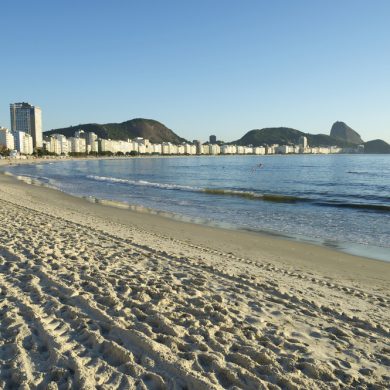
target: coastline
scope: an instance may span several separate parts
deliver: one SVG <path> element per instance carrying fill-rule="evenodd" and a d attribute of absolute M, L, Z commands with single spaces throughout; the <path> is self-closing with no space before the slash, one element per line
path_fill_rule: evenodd
<path fill-rule="evenodd" d="M 125 226 L 138 228 L 166 238 L 170 240 L 174 239 L 196 245 L 205 246 L 217 251 L 226 251 L 252 260 L 265 259 L 293 267 L 298 266 L 310 271 L 314 265 L 317 270 L 321 269 L 325 275 L 331 274 L 336 269 L 336 276 L 342 275 L 347 279 L 363 281 L 367 275 L 375 281 L 390 271 L 390 264 L 384 261 L 346 253 L 340 250 L 319 244 L 296 240 L 290 237 L 277 234 L 240 230 L 235 230 L 190 222 L 169 217 L 166 212 L 158 212 L 150 213 L 132 209 L 126 205 L 119 207 L 118 202 L 90 200 L 78 197 L 44 186 L 39 186 L 28 184 L 13 177 L 0 172 L 0 183 L 2 187 L 7 186 L 27 194 L 25 202 L 29 202 L 33 199 L 39 199 L 42 203 L 46 202 L 56 207 L 59 214 L 62 208 L 83 214 L 93 214 L 104 220 L 108 220 Z"/>
<path fill-rule="evenodd" d="M 136 213 L 149 214 L 171 220 L 186 223 L 199 225 L 206 227 L 251 234 L 264 237 L 274 237 L 281 240 L 286 240 L 320 247 L 343 253 L 372 261 L 383 261 L 390 262 L 390 255 L 387 248 L 379 246 L 373 246 L 350 242 L 327 240 L 320 237 L 314 237 L 302 235 L 296 235 L 275 230 L 240 228 L 221 222 L 214 222 L 175 213 L 170 211 L 166 211 L 128 203 L 111 199 L 97 198 L 93 196 L 89 197 L 81 197 L 91 203 L 95 203 L 123 210 L 128 209 Z M 22 160 L 10 160 L 8 159 L 0 160 L 0 174 L 2 173 L 1 168 L 5 166 L 32 164 L 47 164 L 71 161 L 84 161 L 113 160 L 155 158 L 180 158 L 189 156 L 137 156 L 133 157 L 113 156 L 91 156 L 87 157 L 71 157 L 29 158 Z M 41 186 L 58 191 L 60 190 L 42 183 L 37 180 L 31 179 L 22 175 L 13 178 L 26 182 L 29 185 Z M 281 156 L 279 155 L 271 155 L 267 157 Z M 71 196 L 78 197 L 76 194 Z"/>
<path fill-rule="evenodd" d="M 390 340 L 390 263 L 349 255 L 333 249 L 259 233 L 229 230 L 174 220 L 161 216 L 95 203 L 42 186 L 30 185 L 2 173 L 0 177 L 0 299 L 0 330 L 5 338 L 0 347 L 0 364 L 4 373 L 0 378 L 0 387 L 42 386 L 47 388 L 57 383 L 90 390 L 99 385 L 129 388 L 140 386 L 160 388 L 221 389 L 235 387 L 251 389 L 370 387 L 385 389 L 389 379 L 388 344 Z"/>

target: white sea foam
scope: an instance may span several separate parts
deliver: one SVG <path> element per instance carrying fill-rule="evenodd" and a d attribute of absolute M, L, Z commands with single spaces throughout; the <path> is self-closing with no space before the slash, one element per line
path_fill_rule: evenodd
<path fill-rule="evenodd" d="M 144 186 L 174 190 L 181 190 L 197 192 L 202 191 L 202 189 L 195 187 L 181 185 L 162 183 L 151 182 L 144 180 L 136 180 L 116 178 L 112 177 L 108 177 L 92 175 L 88 175 L 87 178 L 98 181 L 103 181 L 115 183 L 132 184 L 130 185 Z"/>

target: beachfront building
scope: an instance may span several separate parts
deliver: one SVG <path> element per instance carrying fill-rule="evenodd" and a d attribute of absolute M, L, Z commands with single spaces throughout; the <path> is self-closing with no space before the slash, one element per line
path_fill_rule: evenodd
<path fill-rule="evenodd" d="M 145 139 L 141 137 L 138 137 L 133 140 L 134 144 L 135 142 L 134 148 L 137 148 L 139 153 L 142 154 L 149 154 L 153 153 L 154 148 L 148 139 Z M 131 142 L 131 140 L 127 140 L 130 142 Z"/>
<path fill-rule="evenodd" d="M 329 148 L 330 152 L 328 153 L 335 153 L 333 154 L 342 153 L 343 151 L 343 149 L 337 146 L 330 146 Z"/>
<path fill-rule="evenodd" d="M 20 131 L 16 131 L 18 132 L 13 132 L 15 147 L 16 150 L 21 154 L 30 155 L 32 154 L 34 149 L 33 146 L 33 139 L 31 135 L 27 133 Z"/>
<path fill-rule="evenodd" d="M 207 145 L 209 146 L 209 154 L 214 155 L 219 155 L 220 153 L 220 146 L 217 144 L 211 144 Z"/>
<path fill-rule="evenodd" d="M 114 154 L 120 153 L 125 154 L 127 154 L 133 152 L 139 152 L 139 144 L 130 140 L 125 141 L 123 140 L 99 139 L 98 142 L 98 148 L 99 152 L 110 152 Z"/>
<path fill-rule="evenodd" d="M 30 104 L 24 102 L 22 103 L 16 103 L 10 104 L 11 130 L 13 133 L 22 132 L 28 134 L 32 137 L 33 143 L 34 148 L 42 148 L 42 116 L 40 107 L 30 105 Z"/>
<path fill-rule="evenodd" d="M 67 155 L 69 152 L 69 144 L 68 140 L 64 135 L 60 134 L 53 134 L 46 143 L 45 146 L 48 152 L 54 153 L 58 155 Z"/>
<path fill-rule="evenodd" d="M 244 154 L 244 146 L 238 145 L 237 148 L 237 150 L 236 154 Z"/>
<path fill-rule="evenodd" d="M 98 152 L 98 135 L 93 132 L 88 132 L 86 140 L 87 140 L 87 151 L 90 152 Z"/>
<path fill-rule="evenodd" d="M 328 147 L 314 147 L 310 148 L 307 149 L 309 149 L 311 154 L 329 154 L 330 152 L 330 148 Z"/>
<path fill-rule="evenodd" d="M 184 145 L 178 145 L 177 148 L 177 154 L 180 155 L 184 155 L 185 153 L 185 149 Z"/>
<path fill-rule="evenodd" d="M 151 144 L 151 153 L 154 154 L 162 154 L 162 145 L 160 144 Z"/>
<path fill-rule="evenodd" d="M 194 140 L 193 142 L 196 147 L 196 154 L 198 155 L 203 154 L 203 146 L 200 140 Z"/>
<path fill-rule="evenodd" d="M 237 154 L 237 146 L 235 145 L 223 144 L 220 148 L 221 155 L 222 154 L 226 154 L 230 155 L 233 154 Z"/>
<path fill-rule="evenodd" d="M 74 137 L 67 139 L 64 135 L 56 134 L 45 140 L 45 149 L 56 154 L 80 153 L 101 152 L 109 152 L 115 154 L 138 154 L 142 155 L 151 154 L 174 155 L 193 155 L 197 154 L 206 155 L 252 155 L 281 154 L 295 154 L 302 153 L 302 147 L 307 144 L 304 139 L 300 139 L 301 145 L 281 145 L 275 144 L 267 146 L 239 145 L 221 144 L 223 145 L 206 143 L 202 145 L 201 141 L 194 140 L 193 144 L 184 142 L 180 145 L 176 145 L 169 142 L 165 142 L 158 144 L 153 144 L 147 139 L 140 137 L 133 139 L 122 140 L 100 139 L 95 133 L 91 132 L 86 133 L 81 129 L 75 132 Z M 345 150 L 337 147 L 313 147 L 305 146 L 304 153 L 320 154 L 337 153 L 346 152 Z"/>
<path fill-rule="evenodd" d="M 263 146 L 259 147 L 254 147 L 253 149 L 253 153 L 257 155 L 264 155 L 266 154 L 265 147 L 261 147 Z"/>
<path fill-rule="evenodd" d="M 308 147 L 307 137 L 305 136 L 300 136 L 298 141 L 298 145 L 299 147 L 300 153 L 305 153 L 305 152 Z"/>
<path fill-rule="evenodd" d="M 274 148 L 273 150 L 272 146 L 270 146 L 266 145 L 265 148 L 266 155 L 274 154 Z"/>
<path fill-rule="evenodd" d="M 196 145 L 193 145 L 186 143 L 184 145 L 184 153 L 187 155 L 196 155 Z"/>
<path fill-rule="evenodd" d="M 295 149 L 294 146 L 290 145 L 280 145 L 276 147 L 275 152 L 275 153 L 280 154 L 290 154 L 294 153 Z"/>
<path fill-rule="evenodd" d="M 328 147 L 318 147 L 318 153 L 321 154 L 329 154 L 330 152 L 330 148 Z"/>
<path fill-rule="evenodd" d="M 141 150 L 144 151 L 143 146 L 143 145 L 133 141 L 129 140 L 125 141 L 121 140 L 115 140 L 117 141 L 113 141 L 114 149 L 115 151 L 116 149 L 116 153 L 122 153 L 124 154 L 134 152 L 140 152 L 140 144 L 141 146 Z"/>
<path fill-rule="evenodd" d="M 99 139 L 98 142 L 98 148 L 99 152 L 112 152 L 112 141 L 109 139 Z"/>
<path fill-rule="evenodd" d="M 175 145 L 169 142 L 163 142 L 162 145 L 162 154 L 164 155 L 168 155 L 177 154 L 178 147 Z"/>
<path fill-rule="evenodd" d="M 238 153 L 238 149 L 237 145 L 231 145 L 232 154 L 236 154 Z"/>
<path fill-rule="evenodd" d="M 220 151 L 221 149 L 221 154 L 235 154 L 232 151 L 232 145 L 223 144 L 222 146 L 221 144 Z"/>
<path fill-rule="evenodd" d="M 150 143 L 149 140 L 147 140 L 141 137 L 137 137 L 132 140 L 128 139 L 127 142 L 131 144 L 132 144 L 132 149 L 141 154 L 145 154 L 149 148 Z"/>
<path fill-rule="evenodd" d="M 0 147 L 3 147 L 9 150 L 14 150 L 15 148 L 14 136 L 13 135 L 7 128 L 0 127 Z"/>
<path fill-rule="evenodd" d="M 244 154 L 254 154 L 254 150 L 253 146 L 244 146 Z"/>
<path fill-rule="evenodd" d="M 208 144 L 204 144 L 206 145 L 202 145 L 202 153 L 200 154 L 209 155 L 210 153 L 210 149 Z"/>
<path fill-rule="evenodd" d="M 87 150 L 86 145 L 86 140 L 85 138 L 71 137 L 69 138 L 68 139 L 68 149 L 69 153 L 86 153 Z"/>
<path fill-rule="evenodd" d="M 116 153 L 116 146 L 115 141 L 114 141 L 110 139 L 100 139 L 99 142 L 99 151 L 103 152 L 107 152 Z"/>
<path fill-rule="evenodd" d="M 178 154 L 178 146 L 174 144 L 171 144 L 171 148 L 172 154 Z"/>

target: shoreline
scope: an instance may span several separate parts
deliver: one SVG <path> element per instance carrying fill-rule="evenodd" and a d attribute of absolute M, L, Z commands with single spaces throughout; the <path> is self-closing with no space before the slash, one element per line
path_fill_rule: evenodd
<path fill-rule="evenodd" d="M 221 390 L 231 388 L 259 389 L 306 388 L 315 389 L 356 387 L 385 389 L 390 380 L 388 350 L 390 338 L 390 263 L 353 256 L 324 247 L 243 231 L 232 231 L 173 220 L 163 217 L 91 202 L 46 187 L 30 185 L 0 173 L 0 329 L 4 342 L 0 344 L 0 387 L 78 388 L 91 389 L 101 386 L 117 388 L 177 388 Z"/>
<path fill-rule="evenodd" d="M 75 196 L 44 185 L 30 184 L 0 171 L 0 185 L 10 185 L 23 191 L 28 192 L 31 197 L 43 199 L 47 198 L 55 200 L 55 204 L 66 204 L 68 208 L 77 211 L 96 213 L 100 214 L 104 218 L 108 218 L 127 226 L 133 225 L 138 228 L 149 231 L 155 234 L 161 234 L 161 229 L 165 230 L 164 234 L 177 239 L 192 242 L 202 245 L 216 246 L 217 250 L 232 249 L 237 249 L 238 241 L 241 245 L 240 252 L 251 258 L 262 252 L 270 258 L 284 261 L 285 265 L 293 266 L 298 265 L 309 269 L 315 262 L 318 267 L 330 272 L 331 268 L 335 267 L 347 274 L 351 272 L 354 265 L 359 268 L 375 269 L 377 264 L 384 264 L 390 271 L 390 263 L 385 260 L 370 258 L 353 254 L 331 247 L 326 246 L 317 242 L 313 243 L 303 240 L 298 240 L 282 234 L 247 230 L 231 229 L 172 218 L 167 212 L 155 210 L 152 212 L 138 211 L 146 207 L 133 208 L 127 204 L 122 207 L 118 207 L 119 202 L 107 200 L 93 200 Z M 328 259 L 325 267 L 321 262 L 324 258 Z M 215 237 L 215 242 L 210 241 L 209 237 Z M 234 243 L 233 248 L 230 243 Z"/>
<path fill-rule="evenodd" d="M 367 261 L 379 261 L 390 262 L 389 248 L 361 244 L 350 242 L 341 242 L 332 241 L 330 242 L 319 237 L 311 237 L 300 235 L 293 235 L 283 232 L 263 229 L 259 230 L 253 229 L 236 228 L 221 222 L 211 222 L 167 211 L 157 209 L 153 209 L 145 206 L 109 199 L 101 199 L 94 196 L 88 197 L 80 197 L 76 195 L 66 194 L 79 199 L 83 199 L 91 203 L 96 203 L 123 210 L 128 209 L 137 213 L 154 215 L 174 221 L 225 230 L 252 234 L 269 237 L 274 237 L 277 239 L 301 243 L 329 249 L 336 252 L 367 259 Z M 188 156 L 145 156 L 125 157 L 115 156 L 107 157 L 103 156 L 97 157 L 90 157 L 44 158 L 34 158 L 23 160 L 17 160 L 21 165 L 28 164 L 33 164 L 52 163 L 68 161 L 103 160 L 120 160 L 124 158 L 179 158 Z M 8 175 L 4 170 L 4 166 L 11 166 L 19 164 L 10 164 L 9 160 L 0 160 L 0 174 Z M 40 186 L 61 192 L 61 190 L 46 185 L 37 179 L 36 182 L 26 183 L 28 185 Z M 12 174 L 8 174 L 16 180 L 25 181 Z"/>

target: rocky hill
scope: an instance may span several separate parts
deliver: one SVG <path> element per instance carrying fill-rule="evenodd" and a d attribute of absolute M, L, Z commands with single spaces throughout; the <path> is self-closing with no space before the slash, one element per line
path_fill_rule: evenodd
<path fill-rule="evenodd" d="M 279 127 L 277 128 L 268 128 L 251 130 L 238 140 L 232 142 L 232 144 L 245 145 L 251 144 L 255 146 L 277 144 L 298 144 L 300 136 L 306 136 L 310 146 L 331 146 L 335 145 L 342 146 L 349 146 L 350 144 L 340 139 L 337 139 L 325 134 L 318 134 L 316 135 L 303 132 L 295 129 L 284 127 Z"/>
<path fill-rule="evenodd" d="M 82 124 L 65 128 L 54 129 L 44 133 L 44 135 L 58 134 L 62 134 L 68 137 L 72 137 L 76 131 L 81 130 L 81 129 L 87 132 L 95 132 L 99 137 L 107 139 L 122 140 L 132 139 L 138 137 L 149 139 L 153 143 L 170 142 L 176 144 L 186 141 L 161 123 L 157 121 L 149 119 L 138 118 L 120 123 L 97 124 L 97 123 Z"/>
<path fill-rule="evenodd" d="M 390 145 L 386 142 L 380 139 L 376 139 L 376 140 L 369 141 L 364 144 L 364 153 L 382 154 L 386 154 L 390 153 Z"/>
<path fill-rule="evenodd" d="M 333 124 L 331 129 L 330 136 L 336 139 L 338 139 L 347 143 L 355 145 L 359 145 L 364 143 L 359 134 L 354 130 L 348 126 L 343 122 L 338 121 Z"/>

